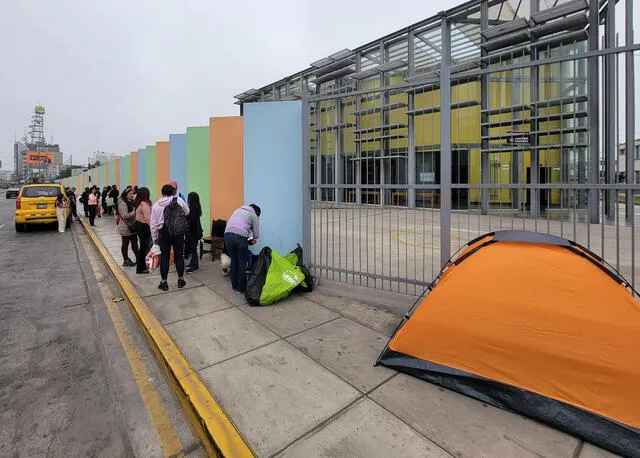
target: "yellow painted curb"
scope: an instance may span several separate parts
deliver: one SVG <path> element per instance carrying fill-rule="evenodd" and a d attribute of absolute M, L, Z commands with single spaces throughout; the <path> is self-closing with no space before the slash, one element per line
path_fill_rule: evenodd
<path fill-rule="evenodd" d="M 140 323 L 157 357 L 168 376 L 170 384 L 178 396 L 196 433 L 202 441 L 210 456 L 221 456 L 226 458 L 247 457 L 255 457 L 251 449 L 230 419 L 211 394 L 196 372 L 191 367 L 162 325 L 152 313 L 131 282 L 123 273 L 118 265 L 93 230 L 82 219 L 80 221 L 85 231 L 89 236 L 123 292 L 128 299 L 132 310 Z"/>

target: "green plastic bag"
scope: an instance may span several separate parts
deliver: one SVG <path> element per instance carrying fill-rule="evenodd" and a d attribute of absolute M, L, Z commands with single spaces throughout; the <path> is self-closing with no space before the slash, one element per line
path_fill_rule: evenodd
<path fill-rule="evenodd" d="M 272 304 L 287 297 L 299 284 L 305 280 L 305 275 L 300 267 L 296 265 L 295 260 L 298 258 L 283 257 L 269 247 L 265 247 L 261 251 L 257 258 L 254 262 L 251 273 L 247 281 L 246 298 L 251 305 L 267 305 Z"/>

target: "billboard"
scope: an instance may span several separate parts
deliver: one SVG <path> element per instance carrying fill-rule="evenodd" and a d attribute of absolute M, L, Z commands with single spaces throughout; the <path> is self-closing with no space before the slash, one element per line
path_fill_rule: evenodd
<path fill-rule="evenodd" d="M 51 152 L 36 152 L 28 151 L 26 154 L 25 161 L 27 164 L 34 165 L 40 165 L 53 164 L 55 159 L 55 153 Z"/>

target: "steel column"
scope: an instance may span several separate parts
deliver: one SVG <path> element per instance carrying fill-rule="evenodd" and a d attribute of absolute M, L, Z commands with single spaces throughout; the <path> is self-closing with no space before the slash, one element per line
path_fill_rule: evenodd
<path fill-rule="evenodd" d="M 599 57 L 595 56 L 588 57 L 588 88 L 589 120 L 589 183 L 596 186 L 600 180 L 599 172 L 600 168 L 600 157 L 599 148 L 600 144 L 599 131 Z M 589 34 L 588 39 L 589 47 L 589 51 L 595 51 L 599 49 L 599 0 L 590 0 L 589 7 Z M 589 203 L 589 222 L 593 224 L 598 224 L 600 220 L 599 211 L 600 192 L 596 189 L 590 189 L 588 201 Z"/>
<path fill-rule="evenodd" d="M 362 194 L 361 190 L 362 180 L 362 155 L 361 142 L 355 142 L 355 159 L 356 157 L 354 168 L 356 190 L 355 195 L 355 204 L 362 205 Z M 361 72 L 361 52 L 356 52 L 355 68 L 356 72 Z M 355 95 L 355 111 L 361 111 L 361 95 Z M 361 127 L 361 116 L 355 116 L 355 130 L 360 129 Z M 361 90 L 361 80 L 356 80 L 356 90 Z"/>
<path fill-rule="evenodd" d="M 615 94 L 617 83 L 616 55 L 612 53 L 605 56 L 605 77 L 604 75 L 605 111 L 604 131 L 605 145 L 604 155 L 605 163 L 605 177 L 606 183 L 611 184 L 615 183 L 615 163 L 617 146 L 616 129 L 616 99 Z M 615 1 L 609 0 L 607 4 L 605 27 L 605 46 L 607 49 L 615 47 Z M 614 191 L 606 191 L 605 209 L 605 213 L 608 219 L 614 219 L 616 211 L 617 193 Z"/>
<path fill-rule="evenodd" d="M 307 265 L 312 265 L 311 236 L 311 208 L 310 157 L 310 116 L 309 112 L 310 108 L 307 89 L 303 87 L 302 98 L 302 142 L 301 146 L 302 154 L 302 186 L 303 192 L 302 207 L 303 229 L 303 237 L 302 244 L 304 256 L 307 256 Z"/>
<path fill-rule="evenodd" d="M 625 176 L 627 184 L 635 184 L 635 143 L 634 139 L 635 129 L 635 79 L 634 56 L 633 52 L 628 51 L 625 56 L 625 91 L 626 125 L 625 129 L 626 137 L 626 153 Z M 626 45 L 633 45 L 633 2 L 637 0 L 626 0 L 625 19 L 625 26 Z M 634 216 L 634 196 L 632 191 L 626 191 L 625 212 L 627 220 L 631 220 Z"/>
<path fill-rule="evenodd" d="M 416 185 L 416 172 L 415 131 L 415 116 L 407 116 L 408 138 L 407 183 L 410 185 Z M 414 65 L 415 52 L 414 39 L 414 32 L 410 31 L 407 36 L 408 56 L 408 77 L 413 76 L 415 70 Z M 414 188 L 409 188 L 407 194 L 407 204 L 409 208 L 415 208 L 415 201 L 416 193 Z M 415 94 L 411 92 L 407 94 L 408 106 L 408 110 L 413 110 L 415 107 Z"/>
<path fill-rule="evenodd" d="M 485 125 L 481 124 L 481 137 L 485 137 L 481 139 L 481 163 L 480 168 L 482 184 L 488 184 L 490 181 L 489 153 L 487 151 L 489 147 L 489 141 L 486 137 L 488 137 L 490 129 Z M 485 110 L 489 108 L 489 74 L 482 74 L 481 79 L 481 110 Z M 483 0 L 481 6 L 480 13 L 481 31 L 487 30 L 489 23 L 489 11 L 488 0 Z M 481 189 L 481 213 L 486 215 L 489 211 L 490 203 L 490 189 Z M 481 123 L 485 123 L 489 121 L 489 116 L 481 111 Z M 485 56 L 488 52 L 481 48 L 481 56 Z M 481 40 L 486 42 L 486 40 L 481 34 Z"/>
<path fill-rule="evenodd" d="M 533 185 L 539 184 L 539 175 L 540 165 L 538 145 L 538 122 L 533 118 L 539 114 L 536 106 L 532 103 L 530 111 L 531 120 L 530 123 L 530 129 L 532 133 L 530 136 L 530 143 L 532 147 L 530 151 L 530 183 Z M 530 100 L 536 103 L 539 99 L 539 68 L 536 64 L 530 67 Z M 529 194 L 529 208 L 531 217 L 536 218 L 540 217 L 540 208 L 539 189 L 534 187 Z M 530 9 L 532 14 L 540 10 L 540 0 L 531 0 Z M 531 47 L 531 61 L 537 61 L 538 57 L 538 52 L 536 47 Z"/>
<path fill-rule="evenodd" d="M 335 131 L 334 140 L 334 184 L 343 184 L 342 162 L 341 160 L 343 131 L 341 127 Z M 342 99 L 340 98 L 335 100 L 335 106 L 336 114 L 335 118 L 338 125 L 343 122 L 343 106 Z M 341 194 L 342 192 L 337 186 L 334 190 L 334 202 L 343 202 L 344 200 Z"/>
<path fill-rule="evenodd" d="M 440 258 L 442 267 L 446 264 L 450 257 L 451 207 L 452 203 L 451 184 L 451 88 L 450 69 L 451 41 L 451 26 L 448 18 L 443 14 L 441 27 L 442 55 L 440 77 L 440 140 L 441 144 L 440 153 L 441 160 L 440 179 L 440 199 L 441 203 L 440 214 Z"/>

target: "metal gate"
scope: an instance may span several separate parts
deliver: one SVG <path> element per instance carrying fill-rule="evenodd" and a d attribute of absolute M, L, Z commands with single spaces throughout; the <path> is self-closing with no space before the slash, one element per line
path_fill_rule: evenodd
<path fill-rule="evenodd" d="M 346 50 L 315 63 L 302 91 L 305 210 L 305 248 L 316 276 L 419 296 L 455 251 L 480 234 L 501 229 L 526 229 L 559 235 L 581 243 L 604 258 L 635 286 L 640 278 L 636 266 L 639 189 L 636 170 L 640 169 L 640 140 L 636 140 L 635 91 L 638 82 L 633 69 L 639 45 L 633 41 L 633 0 L 600 6 L 600 0 L 542 1 L 538 0 L 473 1 L 353 51 Z M 625 22 L 616 27 L 616 10 L 626 14 Z"/>

